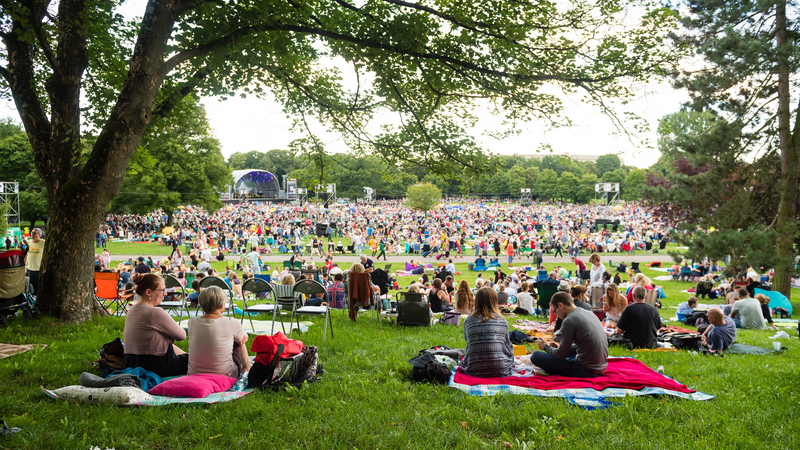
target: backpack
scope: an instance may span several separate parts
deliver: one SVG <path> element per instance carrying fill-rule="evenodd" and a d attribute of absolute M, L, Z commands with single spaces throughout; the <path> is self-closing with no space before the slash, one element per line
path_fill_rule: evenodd
<path fill-rule="evenodd" d="M 616 345 L 624 347 L 629 350 L 633 350 L 634 348 L 632 341 L 621 336 L 614 335 L 607 338 L 609 346 Z"/>
<path fill-rule="evenodd" d="M 707 311 L 693 311 L 691 314 L 687 315 L 685 321 L 684 319 L 684 324 L 697 326 L 697 320 L 702 319 L 707 321 Z"/>
<path fill-rule="evenodd" d="M 284 349 L 284 344 L 278 344 L 276 353 L 269 365 L 265 365 L 260 362 L 255 363 L 249 371 L 247 388 L 269 389 L 276 390 L 286 385 L 300 387 L 306 382 L 313 382 L 319 380 L 318 375 L 323 374 L 323 369 L 318 360 L 318 348 L 314 346 L 305 346 L 298 355 L 291 358 L 281 359 L 280 356 Z"/>
<path fill-rule="evenodd" d="M 118 336 L 116 339 L 102 346 L 100 352 L 100 358 L 92 364 L 94 368 L 102 372 L 103 377 L 107 377 L 112 372 L 123 369 L 124 349 L 124 344 Z"/>
<path fill-rule="evenodd" d="M 414 358 L 410 362 L 413 366 L 411 374 L 412 380 L 416 382 L 425 382 L 435 384 L 447 384 L 449 380 L 451 372 L 446 364 L 438 360 L 433 354 L 428 353 Z"/>
<path fill-rule="evenodd" d="M 701 340 L 701 335 L 692 333 L 693 334 L 683 334 L 673 335 L 670 340 L 670 342 L 675 349 L 679 349 L 700 351 L 702 349 Z"/>

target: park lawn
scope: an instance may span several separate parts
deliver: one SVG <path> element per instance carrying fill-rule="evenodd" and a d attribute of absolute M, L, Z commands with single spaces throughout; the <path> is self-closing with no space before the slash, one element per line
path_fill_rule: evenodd
<path fill-rule="evenodd" d="M 0 417 L 10 425 L 23 428 L 21 433 L 0 440 L 6 448 L 159 448 L 399 448 L 407 449 L 466 448 L 504 448 L 503 441 L 515 448 L 577 449 L 602 447 L 643 449 L 722 448 L 800 448 L 800 434 L 796 430 L 798 388 L 797 375 L 800 365 L 794 352 L 800 351 L 797 337 L 782 342 L 788 351 L 775 355 L 710 357 L 688 353 L 631 352 L 612 347 L 611 355 L 636 357 L 654 369 L 662 365 L 666 374 L 694 389 L 717 396 L 709 402 L 697 402 L 667 397 L 633 397 L 615 400 L 621 405 L 603 411 L 585 411 L 562 399 L 504 395 L 489 398 L 471 397 L 451 388 L 410 383 L 408 360 L 421 349 L 441 344 L 462 348 L 465 344 L 461 327 L 400 328 L 362 316 L 355 324 L 336 312 L 333 316 L 335 334 L 323 342 L 321 318 L 301 338 L 306 344 L 318 346 L 325 371 L 321 381 L 299 389 L 254 393 L 232 402 L 203 406 L 178 405 L 161 408 L 94 406 L 51 400 L 43 395 L 38 386 L 53 388 L 76 383 L 81 371 L 88 371 L 102 344 L 122 335 L 124 318 L 97 318 L 81 325 L 64 325 L 47 318 L 30 322 L 15 317 L 0 333 L 0 342 L 16 344 L 45 343 L 49 347 L 0 360 L 0 376 L 4 387 L 0 402 Z M 772 331 L 740 331 L 738 342 L 770 347 Z M 686 294 L 678 294 L 691 283 L 663 282 L 669 306 L 685 300 Z M 663 309 L 663 318 L 675 314 L 673 309 Z M 459 264 L 457 269 L 466 273 L 466 264 Z M 645 270 L 652 277 L 660 272 Z M 465 278 L 474 281 L 474 272 Z"/>

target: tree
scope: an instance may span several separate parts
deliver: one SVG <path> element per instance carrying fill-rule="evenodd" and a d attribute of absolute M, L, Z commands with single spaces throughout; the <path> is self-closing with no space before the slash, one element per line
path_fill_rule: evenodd
<path fill-rule="evenodd" d="M 578 190 L 577 188 L 574 201 L 584 203 L 589 203 L 594 197 L 595 189 L 595 184 L 598 180 L 598 178 L 593 172 L 587 172 L 580 178 Z"/>
<path fill-rule="evenodd" d="M 0 181 L 18 181 L 20 185 L 20 215 L 23 220 L 27 220 L 32 228 L 36 222 L 47 218 L 47 197 L 42 187 L 42 181 L 35 169 L 34 164 L 33 150 L 23 129 L 9 119 L 0 120 Z"/>
<path fill-rule="evenodd" d="M 412 161 L 440 174 L 455 164 L 471 175 L 486 172 L 488 159 L 467 131 L 474 126 L 473 102 L 483 102 L 508 119 L 508 132 L 519 122 L 540 119 L 561 123 L 562 104 L 552 91 L 585 92 L 586 101 L 612 115 L 604 106 L 607 98 L 631 98 L 630 81 L 644 79 L 673 62 L 672 50 L 662 45 L 666 31 L 674 27 L 675 14 L 667 8 L 650 9 L 645 1 L 639 27 L 632 27 L 621 2 L 447 2 L 434 5 L 400 0 L 372 0 L 360 5 L 343 0 L 277 3 L 258 0 L 149 0 L 140 23 L 126 23 L 113 9 L 117 2 L 87 0 L 25 0 L 0 4 L 2 50 L 2 89 L 12 96 L 33 149 L 36 168 L 47 190 L 50 215 L 37 304 L 43 312 L 70 321 L 84 321 L 94 307 L 91 277 L 92 237 L 111 200 L 119 193 L 127 167 L 152 119 L 168 115 L 185 95 L 274 95 L 294 119 L 298 130 L 308 130 L 307 115 L 314 115 L 326 126 L 341 131 L 350 148 L 382 156 L 389 165 Z M 358 81 L 373 73 L 369 83 L 345 89 L 341 72 L 319 63 L 329 57 L 351 65 Z M 387 110 L 398 113 L 397 123 L 384 125 L 376 135 L 366 131 L 365 125 Z M 85 123 L 98 133 L 90 146 L 84 147 L 81 125 Z M 304 148 L 310 152 L 322 152 L 325 146 L 311 134 Z"/>
<path fill-rule="evenodd" d="M 245 153 L 237 152 L 231 154 L 227 162 L 228 167 L 232 170 L 243 170 L 247 169 L 266 170 L 261 167 L 262 160 L 265 155 L 264 153 L 256 150 L 253 150 Z"/>
<path fill-rule="evenodd" d="M 142 214 L 161 208 L 168 217 L 167 225 L 172 226 L 174 212 L 180 204 L 198 205 L 213 211 L 221 206 L 220 195 L 232 182 L 230 172 L 224 161 L 218 141 L 211 134 L 204 107 L 191 96 L 187 96 L 176 107 L 172 116 L 168 118 L 157 118 L 151 123 L 143 137 L 136 164 L 130 164 L 122 188 L 123 192 L 112 201 L 111 210 L 120 213 L 133 213 Z"/>
<path fill-rule="evenodd" d="M 569 171 L 565 171 L 560 174 L 556 189 L 557 193 L 556 197 L 563 199 L 572 199 L 574 200 L 578 193 L 579 180 L 575 174 Z"/>
<path fill-rule="evenodd" d="M 409 186 L 406 195 L 406 204 L 411 208 L 423 211 L 428 211 L 433 209 L 441 202 L 442 194 L 438 187 L 431 183 L 420 183 Z"/>
<path fill-rule="evenodd" d="M 641 195 L 641 190 L 646 182 L 646 171 L 643 169 L 633 168 L 629 172 L 627 176 L 625 177 L 623 186 L 621 188 L 622 192 L 621 196 L 623 200 L 638 200 Z"/>
<path fill-rule="evenodd" d="M 545 198 L 553 198 L 557 197 L 557 192 L 558 174 L 554 171 L 550 169 L 543 169 L 540 173 L 539 177 L 536 180 L 534 187 L 534 191 L 535 195 Z"/>
<path fill-rule="evenodd" d="M 599 156 L 595 162 L 595 165 L 599 173 L 600 178 L 608 172 L 614 171 L 622 167 L 621 161 L 618 155 L 614 154 L 608 154 Z"/>
<path fill-rule="evenodd" d="M 739 131 L 734 147 L 715 145 L 684 153 L 681 160 L 674 163 L 698 169 L 700 178 L 708 178 L 705 173 L 726 169 L 715 162 L 723 160 L 745 167 L 745 172 L 756 175 L 752 180 L 738 186 L 730 184 L 729 191 L 718 190 L 727 197 L 751 199 L 774 191 L 777 208 L 763 208 L 754 202 L 756 214 L 749 223 L 766 233 L 776 232 L 775 252 L 771 266 L 776 270 L 772 288 L 789 296 L 794 259 L 800 240 L 797 221 L 800 178 L 800 116 L 791 103 L 797 96 L 797 85 L 790 81 L 790 74 L 797 73 L 800 62 L 796 35 L 798 23 L 797 6 L 784 0 L 765 2 L 748 2 L 691 0 L 686 3 L 688 14 L 681 20 L 686 31 L 675 36 L 676 43 L 695 50 L 703 69 L 675 73 L 676 87 L 688 89 L 691 101 L 684 108 L 697 113 L 709 112 L 714 115 L 718 124 Z M 767 169 L 766 174 L 752 172 L 754 168 Z M 709 153 L 714 150 L 726 153 L 720 157 Z M 709 129 L 709 135 L 720 136 L 714 129 Z M 732 174 L 727 181 L 739 178 L 736 174 Z M 752 164 L 744 164 L 745 154 Z"/>

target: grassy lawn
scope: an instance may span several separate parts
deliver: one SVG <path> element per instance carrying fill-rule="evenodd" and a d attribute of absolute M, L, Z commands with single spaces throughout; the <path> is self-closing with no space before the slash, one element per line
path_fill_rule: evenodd
<path fill-rule="evenodd" d="M 574 449 L 593 448 L 676 449 L 691 448 L 800 448 L 800 434 L 795 429 L 800 391 L 797 380 L 800 345 L 796 337 L 782 343 L 790 350 L 777 355 L 709 357 L 687 353 L 631 352 L 612 347 L 611 355 L 634 356 L 653 368 L 663 365 L 666 374 L 694 389 L 717 396 L 707 403 L 672 398 L 634 397 L 615 400 L 622 405 L 602 411 L 586 411 L 559 399 L 506 395 L 489 398 L 471 397 L 451 388 L 410 383 L 408 362 L 419 350 L 440 344 L 463 348 L 465 342 L 460 327 L 399 328 L 362 316 L 355 324 L 338 314 L 333 315 L 335 335 L 323 343 L 321 318 L 302 338 L 305 343 L 318 346 L 325 373 L 321 381 L 299 390 L 254 393 L 232 402 L 205 406 L 176 406 L 158 408 L 91 406 L 47 399 L 38 386 L 53 388 L 76 383 L 80 372 L 88 371 L 102 344 L 122 335 L 124 318 L 103 318 L 79 325 L 63 325 L 48 319 L 30 322 L 15 317 L 0 333 L 0 343 L 46 343 L 49 347 L 0 360 L 0 376 L 5 390 L 0 398 L 0 418 L 24 431 L 11 437 L 0 437 L 0 447 L 13 448 L 186 448 L 485 448 L 502 449 L 504 440 L 516 448 Z M 661 315 L 666 318 L 675 314 L 672 308 L 688 296 L 679 292 L 692 284 L 670 281 L 661 283 L 668 297 Z M 771 331 L 740 331 L 738 342 L 769 347 Z M 466 272 L 466 264 L 457 264 L 466 279 L 472 283 L 476 274 Z M 651 278 L 663 273 L 645 270 Z"/>

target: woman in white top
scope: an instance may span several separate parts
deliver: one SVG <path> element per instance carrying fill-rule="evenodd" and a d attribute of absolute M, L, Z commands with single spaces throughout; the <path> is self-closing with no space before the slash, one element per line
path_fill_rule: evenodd
<path fill-rule="evenodd" d="M 600 256 L 596 253 L 594 253 L 590 256 L 589 261 L 592 265 L 590 273 L 590 283 L 592 286 L 597 285 L 603 286 L 603 274 L 606 270 L 604 265 L 600 261 Z"/>
<path fill-rule="evenodd" d="M 533 302 L 533 298 L 529 291 L 530 284 L 526 281 L 522 281 L 520 291 L 516 295 L 518 303 L 519 308 L 525 309 L 530 314 L 534 314 L 535 308 Z"/>
<path fill-rule="evenodd" d="M 190 352 L 194 349 L 194 355 L 190 354 L 188 362 L 188 375 L 205 373 L 225 375 L 236 379 L 241 374 L 250 370 L 251 365 L 246 345 L 248 337 L 239 322 L 232 318 L 222 316 L 225 308 L 226 298 L 224 292 L 219 287 L 213 286 L 202 290 L 198 300 L 204 314 L 189 320 L 188 324 L 189 346 Z"/>

